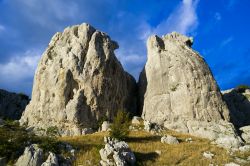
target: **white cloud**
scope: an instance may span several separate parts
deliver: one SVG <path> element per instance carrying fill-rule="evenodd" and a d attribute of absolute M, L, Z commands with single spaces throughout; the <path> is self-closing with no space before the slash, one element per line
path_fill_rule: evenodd
<path fill-rule="evenodd" d="M 25 52 L 14 56 L 13 56 L 8 62 L 0 64 L 0 76 L 1 80 L 0 83 L 4 84 L 8 83 L 12 83 L 14 84 L 23 81 L 23 80 L 33 78 L 38 62 L 41 56 L 41 52 L 36 50 L 29 50 Z"/>
<path fill-rule="evenodd" d="M 196 11 L 197 5 L 199 1 L 200 0 L 183 0 L 179 6 L 173 11 L 167 19 L 162 21 L 153 31 L 155 33 L 161 35 L 165 34 L 169 32 L 176 31 L 183 34 L 187 34 L 191 32 L 197 27 L 198 23 L 198 19 Z"/>
<path fill-rule="evenodd" d="M 18 3 L 19 8 L 22 9 L 25 14 L 28 18 L 34 22 L 39 24 L 42 26 L 54 29 L 54 28 L 58 26 L 58 22 L 69 20 L 76 18 L 78 13 L 78 7 L 76 3 L 72 1 L 58 0 L 24 0 L 26 1 L 20 0 L 16 0 Z"/>
<path fill-rule="evenodd" d="M 0 32 L 5 30 L 5 27 L 4 26 L 0 24 Z"/>
<path fill-rule="evenodd" d="M 119 56 L 119 59 L 123 62 L 121 63 L 126 64 L 128 63 L 133 64 L 133 63 L 136 64 L 140 64 L 144 62 L 145 60 L 145 56 L 142 55 L 142 56 L 135 54 L 130 54 L 132 55 L 123 56 Z"/>

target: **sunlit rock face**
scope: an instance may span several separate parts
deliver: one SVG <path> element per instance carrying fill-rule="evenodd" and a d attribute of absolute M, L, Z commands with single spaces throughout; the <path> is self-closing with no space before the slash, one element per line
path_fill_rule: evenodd
<path fill-rule="evenodd" d="M 241 139 L 238 137 L 232 124 L 228 122 L 230 120 L 228 107 L 223 100 L 219 89 L 208 66 L 202 57 L 195 51 L 191 47 L 193 42 L 192 38 L 173 32 L 162 37 L 154 36 L 149 37 L 147 43 L 148 59 L 144 68 L 140 75 L 139 82 L 140 110 L 142 113 L 142 118 L 147 121 L 158 124 L 170 129 L 185 133 L 189 133 L 196 136 L 207 138 L 214 140 L 217 144 L 227 148 L 237 148 L 242 144 Z M 224 144 L 224 140 L 230 140 Z"/>
<path fill-rule="evenodd" d="M 191 48 L 192 43 L 192 39 L 177 33 L 172 33 L 162 37 L 152 36 L 147 40 L 148 59 L 144 69 L 140 76 L 140 90 L 142 115 L 144 119 L 162 124 L 166 121 L 173 122 L 180 120 L 193 120 L 210 121 L 229 120 L 229 114 L 228 109 L 222 98 L 222 97 L 218 87 L 208 66 L 200 55 Z"/>
<path fill-rule="evenodd" d="M 105 116 L 112 120 L 117 110 L 124 110 L 135 114 L 136 108 L 135 94 L 136 83 L 133 77 L 126 72 L 114 54 L 114 50 L 118 48 L 118 44 L 110 39 L 108 35 L 99 31 L 87 24 L 82 24 L 66 28 L 62 33 L 56 33 L 51 40 L 48 47 L 42 56 L 36 71 L 34 82 L 31 102 L 27 107 L 20 121 L 23 124 L 36 128 L 41 128 L 46 129 L 52 126 L 57 126 L 62 135 L 79 135 L 84 128 L 95 128 L 98 120 Z"/>

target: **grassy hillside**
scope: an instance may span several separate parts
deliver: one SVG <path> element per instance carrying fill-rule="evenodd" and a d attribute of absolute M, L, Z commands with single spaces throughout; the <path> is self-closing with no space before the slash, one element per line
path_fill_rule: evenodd
<path fill-rule="evenodd" d="M 169 134 L 177 137 L 181 144 L 171 145 L 160 143 L 160 136 L 141 130 L 142 131 L 131 131 L 128 138 L 125 140 L 129 145 L 133 152 L 135 153 L 137 161 L 137 165 L 141 165 L 150 166 L 155 165 L 159 166 L 163 165 L 204 166 L 208 166 L 209 164 L 220 165 L 234 161 L 236 156 L 240 158 L 245 159 L 250 156 L 250 152 L 244 153 L 236 153 L 231 155 L 224 149 L 211 144 L 209 140 L 192 137 L 193 142 L 189 143 L 184 140 L 192 136 L 169 131 L 164 132 L 161 134 Z M 82 166 L 87 165 L 98 165 L 100 160 L 99 151 L 104 146 L 103 137 L 108 136 L 108 132 L 100 132 L 89 135 L 72 137 L 61 137 L 57 138 L 41 137 L 36 136 L 29 133 L 15 123 L 8 122 L 3 126 L 0 127 L 0 157 L 6 157 L 10 165 L 12 165 L 18 157 L 23 153 L 24 147 L 31 143 L 37 143 L 40 147 L 46 151 L 52 151 L 56 153 L 64 153 L 56 146 L 61 142 L 67 142 L 77 148 L 77 157 L 74 165 Z M 206 159 L 203 155 L 203 151 L 209 151 L 216 156 L 212 159 Z M 244 166 L 250 165 L 249 164 L 240 164 Z"/>
<path fill-rule="evenodd" d="M 159 141 L 161 137 L 144 131 L 132 131 L 126 141 L 136 156 L 137 161 L 137 165 L 143 165 L 147 166 L 158 165 L 156 166 L 166 165 L 199 166 L 208 166 L 209 164 L 222 165 L 234 161 L 234 157 L 237 156 L 243 158 L 247 158 L 250 154 L 249 152 L 244 154 L 238 153 L 231 156 L 229 154 L 225 149 L 210 144 L 209 140 L 192 137 L 193 143 L 185 142 L 185 139 L 190 137 L 189 135 L 185 135 L 176 133 L 171 131 L 165 132 L 166 134 L 170 134 L 177 137 L 180 141 L 180 144 L 172 145 L 164 144 Z M 104 146 L 103 139 L 104 136 L 108 136 L 108 132 L 101 132 L 90 135 L 74 137 L 66 137 L 60 138 L 61 141 L 65 141 L 78 146 L 80 150 L 77 156 L 77 160 L 75 161 L 74 165 L 98 165 L 99 161 L 100 161 L 99 150 Z M 209 151 L 216 155 L 213 159 L 206 159 L 203 155 L 203 151 Z M 160 152 L 162 154 L 157 154 Z"/>

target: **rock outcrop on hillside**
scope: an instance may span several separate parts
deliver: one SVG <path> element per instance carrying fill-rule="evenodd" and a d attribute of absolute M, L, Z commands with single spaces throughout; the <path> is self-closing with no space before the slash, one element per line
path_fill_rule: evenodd
<path fill-rule="evenodd" d="M 29 97 L 23 94 L 19 94 L 13 93 L 0 89 L 0 116 L 3 116 L 1 117 L 14 120 L 18 120 L 20 119 L 22 114 L 25 109 L 25 108 L 29 102 Z"/>
<path fill-rule="evenodd" d="M 118 110 L 130 111 L 132 113 L 136 111 L 135 93 L 136 83 L 133 77 L 126 72 L 114 54 L 114 50 L 118 48 L 118 44 L 110 39 L 108 35 L 99 31 L 87 24 L 82 24 L 66 28 L 62 33 L 56 33 L 51 40 L 47 49 L 42 56 L 35 75 L 31 102 L 27 107 L 20 121 L 21 123 L 32 127 L 45 129 L 51 126 L 57 126 L 62 135 L 77 135 L 81 134 L 83 129 L 96 127 L 97 121 L 105 116 L 111 121 Z"/>
<path fill-rule="evenodd" d="M 192 40 L 185 36 L 175 33 L 171 33 L 161 38 L 157 36 L 152 36 L 147 40 L 148 59 L 144 69 L 141 74 L 139 83 L 141 99 L 143 107 L 142 116 L 143 118 L 152 122 L 164 124 L 165 121 L 190 120 L 212 121 L 229 120 L 229 112 L 226 105 L 223 101 L 220 91 L 212 75 L 208 66 L 200 55 L 191 48 Z"/>
<path fill-rule="evenodd" d="M 167 128 L 207 138 L 211 138 L 211 140 L 216 140 L 219 138 L 233 140 L 227 145 L 236 147 L 240 145 L 240 141 L 235 133 L 234 126 L 226 122 L 230 120 L 228 107 L 223 100 L 219 89 L 208 66 L 202 57 L 195 51 L 191 47 L 193 42 L 192 39 L 177 33 L 173 32 L 162 37 L 152 36 L 147 40 L 148 59 L 139 79 L 140 107 L 143 119 L 155 124 L 163 125 Z"/>
<path fill-rule="evenodd" d="M 250 90 L 248 89 L 242 91 L 236 88 L 237 89 L 232 89 L 224 91 L 222 91 L 223 97 L 227 104 L 230 111 L 230 116 L 234 125 L 238 127 L 247 126 L 245 125 L 250 125 Z"/>

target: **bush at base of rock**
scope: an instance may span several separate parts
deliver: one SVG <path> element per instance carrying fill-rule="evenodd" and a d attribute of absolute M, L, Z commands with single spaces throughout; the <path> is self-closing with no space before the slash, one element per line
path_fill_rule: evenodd
<path fill-rule="evenodd" d="M 110 137 L 115 138 L 119 140 L 123 140 L 124 139 L 128 136 L 129 132 L 130 121 L 129 120 L 129 114 L 124 111 L 118 111 L 110 128 L 111 129 L 109 133 Z"/>
<path fill-rule="evenodd" d="M 135 165 L 136 159 L 134 154 L 130 149 L 127 143 L 123 141 L 119 141 L 115 139 L 113 139 L 109 137 L 104 137 L 105 147 L 99 151 L 101 158 L 100 164 L 103 166 L 109 166 L 113 165 L 120 166 Z"/>

